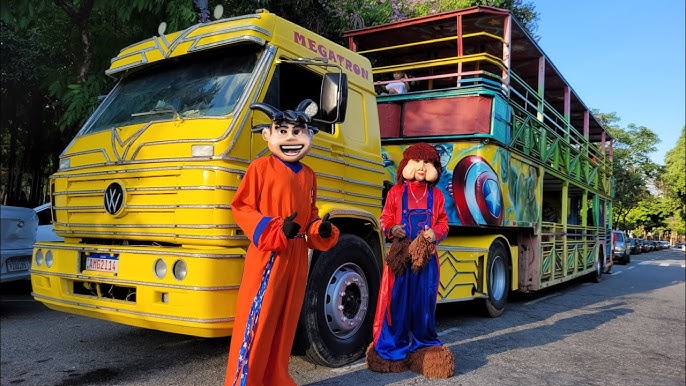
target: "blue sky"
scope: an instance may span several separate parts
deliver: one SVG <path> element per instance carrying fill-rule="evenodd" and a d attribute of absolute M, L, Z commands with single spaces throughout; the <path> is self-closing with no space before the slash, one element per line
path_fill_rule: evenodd
<path fill-rule="evenodd" d="M 651 154 L 652 161 L 663 165 L 665 153 L 674 147 L 686 122 L 685 101 L 685 0 L 655 0 L 651 1 L 625 0 L 531 0 L 540 16 L 537 33 L 540 37 L 538 44 L 588 108 L 607 113 L 614 112 L 621 118 L 619 126 L 623 128 L 632 123 L 638 126 L 644 126 L 656 133 L 661 141 L 657 146 L 658 151 Z"/>

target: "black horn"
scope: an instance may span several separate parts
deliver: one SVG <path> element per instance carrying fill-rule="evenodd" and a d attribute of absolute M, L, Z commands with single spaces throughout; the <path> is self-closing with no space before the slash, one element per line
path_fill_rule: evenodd
<path fill-rule="evenodd" d="M 283 119 L 283 112 L 272 106 L 268 104 L 264 103 L 254 103 L 250 105 L 251 109 L 262 111 L 264 113 L 273 121 Z"/>

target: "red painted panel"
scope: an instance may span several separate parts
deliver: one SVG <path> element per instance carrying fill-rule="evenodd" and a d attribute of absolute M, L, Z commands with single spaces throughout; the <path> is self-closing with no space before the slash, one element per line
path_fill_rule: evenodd
<path fill-rule="evenodd" d="M 400 104 L 392 103 L 386 103 L 382 104 L 378 104 L 379 121 L 382 138 L 396 138 L 400 137 L 400 117 L 401 109 Z"/>
<path fill-rule="evenodd" d="M 475 96 L 441 99 L 412 101 L 406 102 L 404 106 L 403 123 L 403 137 L 423 136 L 468 134 L 490 134 L 492 98 Z"/>

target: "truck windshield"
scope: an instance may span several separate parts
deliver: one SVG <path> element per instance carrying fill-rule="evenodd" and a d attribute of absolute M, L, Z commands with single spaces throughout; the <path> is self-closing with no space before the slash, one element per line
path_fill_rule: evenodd
<path fill-rule="evenodd" d="M 169 59 L 157 65 L 138 72 L 121 80 L 101 106 L 96 110 L 94 118 L 81 134 L 87 134 L 122 126 L 175 118 L 185 119 L 195 117 L 220 116 L 230 114 L 244 91 L 262 51 L 262 47 L 255 45 L 242 45 L 209 53 L 190 55 L 176 59 Z"/>

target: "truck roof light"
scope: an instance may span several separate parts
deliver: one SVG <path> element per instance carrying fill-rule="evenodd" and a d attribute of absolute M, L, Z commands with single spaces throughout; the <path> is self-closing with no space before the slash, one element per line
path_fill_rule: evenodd
<path fill-rule="evenodd" d="M 195 157 L 212 157 L 214 154 L 214 146 L 212 145 L 192 145 L 191 150 L 192 156 Z"/>
<path fill-rule="evenodd" d="M 59 169 L 61 170 L 68 169 L 70 166 L 70 158 L 61 158 L 59 162 Z"/>

